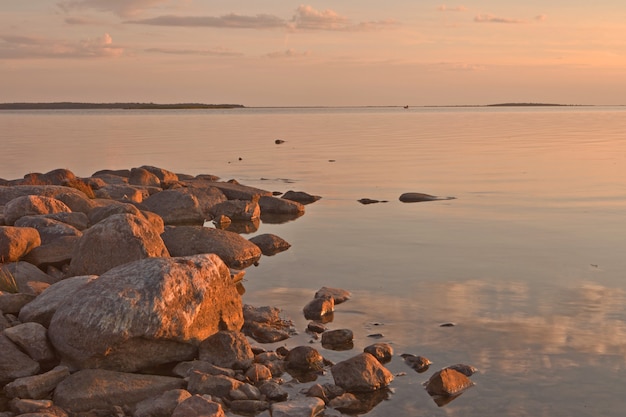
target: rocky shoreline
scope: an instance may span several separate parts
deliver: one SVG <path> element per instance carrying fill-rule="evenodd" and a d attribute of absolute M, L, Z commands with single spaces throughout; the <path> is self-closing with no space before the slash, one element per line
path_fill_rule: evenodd
<path fill-rule="evenodd" d="M 296 219 L 305 213 L 305 206 L 321 198 L 302 192 L 275 193 L 206 175 L 189 176 L 148 165 L 127 170 L 102 170 L 82 179 L 65 168 L 42 174 L 28 174 L 22 179 L 0 181 L 0 417 L 33 416 L 201 416 L 256 415 L 264 417 L 365 414 L 387 397 L 394 376 L 385 366 L 395 354 L 388 343 L 374 343 L 345 361 L 333 364 L 311 345 L 266 349 L 261 345 L 289 339 L 296 330 L 276 307 L 243 305 L 241 297 L 245 268 L 258 264 L 262 256 L 272 256 L 291 247 L 280 236 L 265 234 L 246 239 L 239 233 L 257 231 L 260 222 L 281 223 Z M 304 305 L 303 314 L 310 321 L 306 331 L 327 350 L 351 350 L 353 334 L 349 329 L 328 330 L 324 324 L 337 305 L 350 299 L 349 291 L 323 287 Z M 441 406 L 473 385 L 469 377 L 476 369 L 458 364 L 433 373 L 425 388 Z M 404 361 L 418 372 L 423 372 L 431 361 L 403 354 Z M 420 194 L 409 196 L 414 201 L 431 201 L 437 197 Z M 319 376 L 330 373 L 334 383 L 315 383 Z"/>

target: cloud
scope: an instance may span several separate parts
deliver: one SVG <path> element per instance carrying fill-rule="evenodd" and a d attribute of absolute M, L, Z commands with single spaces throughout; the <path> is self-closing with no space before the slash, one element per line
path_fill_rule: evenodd
<path fill-rule="evenodd" d="M 514 24 L 525 23 L 523 20 L 507 18 L 498 17 L 491 14 L 482 14 L 475 16 L 474 21 L 478 23 L 499 23 Z"/>
<path fill-rule="evenodd" d="M 296 10 L 292 18 L 288 20 L 280 17 L 268 14 L 244 15 L 232 13 L 220 16 L 188 16 L 166 15 L 143 19 L 129 20 L 124 23 L 139 24 L 162 26 L 200 27 L 243 29 L 283 29 L 291 31 L 374 31 L 396 26 L 397 22 L 390 19 L 384 20 L 352 23 L 349 19 L 329 9 L 319 11 L 310 6 L 301 5 Z"/>
<path fill-rule="evenodd" d="M 458 12 L 467 11 L 468 9 L 464 6 L 453 6 L 441 5 L 437 7 L 437 10 L 443 12 Z"/>
<path fill-rule="evenodd" d="M 188 55 L 211 56 L 220 56 L 224 57 L 235 56 L 241 56 L 244 54 L 237 52 L 235 52 L 226 48 L 215 47 L 217 48 L 205 49 L 181 49 L 159 48 L 149 48 L 144 51 L 151 53 L 156 53 L 178 55 Z"/>
<path fill-rule="evenodd" d="M 7 59 L 50 58 L 85 58 L 116 57 L 123 54 L 123 48 L 119 47 L 113 45 L 113 40 L 109 34 L 105 33 L 103 36 L 95 38 L 82 40 L 75 43 L 59 40 L 51 40 L 46 38 L 0 35 L 0 58 Z"/>
<path fill-rule="evenodd" d="M 284 51 L 282 51 L 272 52 L 265 55 L 266 57 L 274 59 L 287 58 L 297 58 L 306 57 L 310 55 L 311 54 L 307 51 L 302 52 L 298 52 L 290 48 Z"/>
<path fill-rule="evenodd" d="M 75 10 L 94 9 L 99 11 L 110 12 L 122 17 L 128 18 L 134 16 L 147 9 L 153 8 L 162 4 L 170 2 L 172 0 L 64 0 L 56 4 L 67 13 Z"/>

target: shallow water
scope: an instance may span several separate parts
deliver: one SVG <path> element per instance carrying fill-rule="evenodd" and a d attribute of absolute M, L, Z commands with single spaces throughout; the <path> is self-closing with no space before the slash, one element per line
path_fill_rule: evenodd
<path fill-rule="evenodd" d="M 152 165 L 190 174 L 210 173 L 270 190 L 299 190 L 323 196 L 301 218 L 285 224 L 262 224 L 256 233 L 275 233 L 293 244 L 288 251 L 261 260 L 260 266 L 247 269 L 244 301 L 254 305 L 276 305 L 302 330 L 307 325 L 300 311 L 321 285 L 350 289 L 353 299 L 337 307 L 330 328 L 351 328 L 355 334 L 355 350 L 346 352 L 320 351 L 334 361 L 345 359 L 376 340 L 392 343 L 397 354 L 406 352 L 426 356 L 434 362 L 428 373 L 416 374 L 397 357 L 387 366 L 395 373 L 407 372 L 394 380 L 389 401 L 383 401 L 366 415 L 529 416 L 622 416 L 626 403 L 622 393 L 626 380 L 626 256 L 626 107 L 560 107 L 556 108 L 444 108 L 260 109 L 172 111 L 66 111 L 0 112 L 1 178 L 12 178 L 62 167 L 86 177 L 97 170 Z M 437 369 L 461 361 L 481 369 L 472 378 L 477 385 L 443 407 L 438 407 L 420 385 Z M 397 200 L 402 192 L 422 192 L 457 199 L 437 202 L 405 204 Z M 389 202 L 362 206 L 356 200 L 365 197 Z M 309 337 L 302 331 L 294 342 L 308 343 Z M 383 333 L 383 339 L 368 338 L 368 334 Z M 439 327 L 450 321 L 454 327 Z"/>

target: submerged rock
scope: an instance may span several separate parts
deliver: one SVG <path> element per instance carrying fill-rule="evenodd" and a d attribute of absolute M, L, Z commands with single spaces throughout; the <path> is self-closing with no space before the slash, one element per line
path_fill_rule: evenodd
<path fill-rule="evenodd" d="M 268 256 L 272 256 L 276 254 L 284 251 L 290 248 L 291 246 L 288 242 L 278 236 L 271 234 L 268 233 L 264 234 L 258 235 L 249 239 L 252 243 L 258 246 L 261 250 L 263 255 Z"/>
<path fill-rule="evenodd" d="M 440 197 L 422 193 L 408 192 L 410 193 L 405 193 L 400 196 L 399 199 L 402 202 L 410 203 L 411 202 L 425 202 L 430 201 L 451 200 L 456 198 L 454 197 Z"/>
<path fill-rule="evenodd" d="M 393 379 L 391 372 L 381 365 L 379 361 L 371 355 L 367 353 L 362 353 L 356 356 L 338 363 L 331 368 L 331 371 L 336 385 L 340 386 L 348 392 L 368 392 L 377 390 L 388 386 Z"/>

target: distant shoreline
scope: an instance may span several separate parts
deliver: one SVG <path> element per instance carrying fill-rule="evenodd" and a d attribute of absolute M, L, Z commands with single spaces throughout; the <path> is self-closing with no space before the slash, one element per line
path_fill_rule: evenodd
<path fill-rule="evenodd" d="M 192 103 L 159 104 L 151 103 L 91 103 L 69 102 L 53 102 L 51 103 L 0 103 L 0 110 L 70 110 L 93 109 L 117 109 L 132 110 L 155 109 L 163 109 L 167 110 L 176 109 L 225 109 L 242 108 L 245 106 L 238 104 L 214 104 Z"/>

